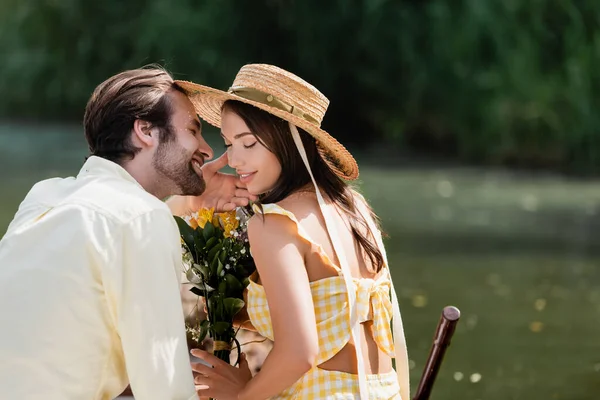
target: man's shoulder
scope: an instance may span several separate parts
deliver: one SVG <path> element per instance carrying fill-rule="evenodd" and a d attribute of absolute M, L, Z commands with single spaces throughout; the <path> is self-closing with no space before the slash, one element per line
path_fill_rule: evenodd
<path fill-rule="evenodd" d="M 53 209 L 66 211 L 75 208 L 87 214 L 101 215 L 119 224 L 126 223 L 145 214 L 162 213 L 170 215 L 170 210 L 164 202 L 147 192 L 139 185 L 133 182 L 115 177 L 108 176 L 99 178 L 88 179 L 82 178 L 54 178 L 39 182 L 33 187 L 21 205 L 20 209 L 47 210 Z"/>
<path fill-rule="evenodd" d="M 83 185 L 78 192 L 68 199 L 68 203 L 77 204 L 86 207 L 97 213 L 103 214 L 122 223 L 126 223 L 143 215 L 157 213 L 170 213 L 168 206 L 163 202 L 140 187 L 130 182 L 113 179 L 105 179 L 107 180 L 93 181 Z"/>
<path fill-rule="evenodd" d="M 55 234 L 78 230 L 83 237 L 89 229 L 99 229 L 113 235 L 117 235 L 121 232 L 176 232 L 177 226 L 167 205 L 144 190 L 134 182 L 106 179 L 81 181 L 77 178 L 54 178 L 37 183 L 27 194 L 10 224 L 4 238 L 14 235 L 21 235 L 50 228 Z"/>

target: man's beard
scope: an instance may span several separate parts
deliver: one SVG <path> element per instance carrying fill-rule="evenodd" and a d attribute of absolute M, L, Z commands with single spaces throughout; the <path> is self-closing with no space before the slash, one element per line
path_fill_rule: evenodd
<path fill-rule="evenodd" d="M 161 177 L 170 182 L 164 182 L 165 186 L 171 187 L 178 192 L 169 194 L 189 196 L 197 196 L 202 194 L 205 190 L 206 185 L 204 179 L 196 174 L 191 164 L 191 160 L 183 147 L 178 144 L 176 139 L 166 142 L 162 141 L 158 147 L 152 162 L 153 167 Z"/>

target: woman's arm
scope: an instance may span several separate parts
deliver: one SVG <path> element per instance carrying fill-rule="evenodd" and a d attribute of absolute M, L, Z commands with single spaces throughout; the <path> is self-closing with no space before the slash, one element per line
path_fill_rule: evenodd
<path fill-rule="evenodd" d="M 268 214 L 263 218 L 253 217 L 249 222 L 249 238 L 253 256 L 266 293 L 274 334 L 274 345 L 258 374 L 250 380 L 238 397 L 240 399 L 266 399 L 275 395 L 290 387 L 314 366 L 318 350 L 318 337 L 312 297 L 302 249 L 307 246 L 298 235 L 296 225 L 284 216 Z"/>

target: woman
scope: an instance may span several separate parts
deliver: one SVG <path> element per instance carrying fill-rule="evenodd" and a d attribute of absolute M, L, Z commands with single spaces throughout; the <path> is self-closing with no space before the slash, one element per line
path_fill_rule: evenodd
<path fill-rule="evenodd" d="M 229 165 L 234 168 L 250 193 L 260 197 L 254 208 L 256 214 L 249 222 L 249 241 L 258 271 L 247 290 L 247 314 L 254 329 L 275 342 L 259 373 L 252 377 L 243 361 L 237 369 L 198 349 L 191 352 L 214 366 L 194 364 L 198 394 L 219 399 L 265 399 L 269 398 L 320 399 L 409 399 L 407 354 L 400 314 L 375 216 L 365 200 L 344 181 L 358 178 L 358 166 L 351 154 L 319 125 L 329 102 L 318 90 L 295 75 L 274 66 L 257 64 L 243 66 L 230 89 L 225 92 L 188 82 L 177 82 L 188 94 L 201 118 L 220 128 L 227 150 Z M 398 374 L 391 366 L 395 356 Z M 393 315 L 394 341 L 390 322 Z"/>

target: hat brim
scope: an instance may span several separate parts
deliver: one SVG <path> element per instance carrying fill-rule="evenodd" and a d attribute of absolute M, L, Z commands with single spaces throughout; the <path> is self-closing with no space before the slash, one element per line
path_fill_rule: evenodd
<path fill-rule="evenodd" d="M 224 103 L 229 100 L 239 101 L 253 106 L 267 112 L 291 123 L 312 135 L 317 141 L 321 156 L 337 175 L 346 180 L 356 180 L 360 174 L 356 161 L 346 148 L 328 133 L 314 124 L 289 112 L 227 92 L 191 82 L 176 80 L 175 84 L 185 91 L 200 117 L 217 128 L 221 128 L 221 112 Z"/>

